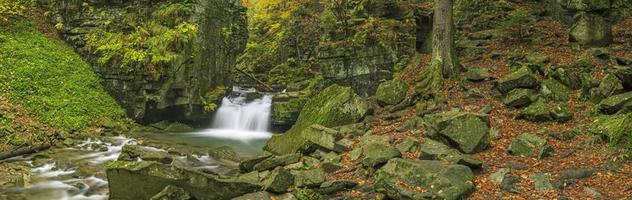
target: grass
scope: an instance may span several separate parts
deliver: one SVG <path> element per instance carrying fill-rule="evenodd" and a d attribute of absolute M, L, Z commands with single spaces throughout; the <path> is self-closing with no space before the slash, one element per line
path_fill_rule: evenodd
<path fill-rule="evenodd" d="M 102 86 L 101 81 L 91 68 L 72 48 L 61 41 L 47 37 L 35 29 L 35 25 L 31 22 L 26 20 L 19 20 L 7 26 L 0 26 L 0 94 L 6 95 L 10 102 L 21 104 L 25 110 L 44 123 L 56 129 L 67 131 L 81 131 L 104 120 L 114 120 L 124 118 L 124 112 L 106 92 Z"/>

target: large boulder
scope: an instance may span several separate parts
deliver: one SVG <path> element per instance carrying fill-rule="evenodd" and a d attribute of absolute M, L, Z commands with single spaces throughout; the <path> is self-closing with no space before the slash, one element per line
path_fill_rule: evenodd
<path fill-rule="evenodd" d="M 109 184 L 110 199 L 115 200 L 126 200 L 149 199 L 162 192 L 166 187 L 170 186 L 180 188 L 194 199 L 202 200 L 229 199 L 260 190 L 262 185 L 253 181 L 240 178 L 224 178 L 214 175 L 191 171 L 174 166 L 170 166 L 154 162 L 150 162 L 144 161 L 140 162 L 118 161 L 114 161 L 107 164 L 107 176 Z"/>
<path fill-rule="evenodd" d="M 403 159 L 396 158 L 390 160 L 388 163 L 377 171 L 376 180 L 374 187 L 376 191 L 386 194 L 389 198 L 399 200 L 424 199 L 442 199 L 451 200 L 464 199 L 474 188 L 474 176 L 471 170 L 467 166 L 459 165 L 445 165 L 442 161 L 424 160 L 411 161 Z M 414 188 L 419 188 L 423 191 L 421 191 Z"/>
<path fill-rule="evenodd" d="M 581 13 L 576 19 L 575 24 L 571 27 L 570 34 L 570 42 L 577 42 L 584 45 L 595 46 L 605 46 L 612 43 L 613 39 L 612 30 L 612 26 L 605 17 L 597 14 L 589 13 Z"/>
<path fill-rule="evenodd" d="M 611 114 L 615 113 L 621 109 L 628 105 L 632 102 L 632 92 L 628 92 L 621 94 L 612 96 L 605 99 L 601 101 L 598 105 L 599 111 L 606 114 Z"/>
<path fill-rule="evenodd" d="M 527 67 L 523 67 L 497 81 L 497 89 L 502 93 L 506 93 L 516 88 L 536 88 L 538 85 L 538 81 L 532 71 Z"/>
<path fill-rule="evenodd" d="M 488 116 L 466 112 L 449 111 L 442 113 L 426 116 L 431 127 L 431 131 L 426 132 L 433 138 L 444 141 L 449 144 L 454 144 L 454 147 L 465 153 L 473 153 L 485 149 L 489 143 L 489 136 L 490 128 Z"/>
<path fill-rule="evenodd" d="M 371 110 L 370 105 L 362 98 L 353 92 L 352 88 L 333 85 L 322 91 L 317 95 L 310 99 L 303 108 L 295 125 L 289 130 L 285 134 L 273 136 L 266 144 L 264 149 L 275 154 L 285 154 L 297 152 L 310 146 L 309 138 L 305 137 L 304 130 L 315 124 L 319 124 L 328 127 L 334 127 L 354 123 L 363 119 Z"/>
<path fill-rule="evenodd" d="M 541 138 L 536 135 L 528 133 L 524 133 L 513 139 L 512 142 L 508 148 L 509 154 L 530 157 L 535 157 L 539 159 L 552 155 L 554 151 L 547 143 L 546 139 Z"/>
<path fill-rule="evenodd" d="M 380 84 L 378 87 L 375 95 L 378 101 L 384 105 L 394 105 L 400 103 L 406 96 L 408 90 L 408 86 L 406 82 L 398 79 L 394 79 Z"/>
<path fill-rule="evenodd" d="M 264 190 L 276 193 L 280 193 L 288 191 L 289 187 L 290 189 L 294 183 L 295 179 L 294 175 L 293 175 L 287 170 L 281 167 L 277 167 L 277 168 L 273 170 L 267 178 L 267 179 L 263 181 L 264 189 Z"/>
<path fill-rule="evenodd" d="M 603 78 L 598 87 L 598 94 L 594 97 L 593 98 L 599 101 L 600 101 L 613 95 L 619 94 L 624 89 L 621 80 L 618 79 L 616 75 L 612 74 L 608 74 Z"/>
<path fill-rule="evenodd" d="M 301 109 L 305 105 L 307 98 L 300 97 L 298 98 L 293 98 L 287 97 L 291 99 L 284 101 L 277 101 L 277 95 L 273 100 L 272 110 L 272 114 L 271 116 L 273 128 L 276 130 L 286 131 L 295 123 L 299 116 Z"/>

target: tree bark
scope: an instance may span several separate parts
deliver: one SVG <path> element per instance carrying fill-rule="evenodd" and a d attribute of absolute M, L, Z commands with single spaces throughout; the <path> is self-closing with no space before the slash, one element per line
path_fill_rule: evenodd
<path fill-rule="evenodd" d="M 453 0 L 435 0 L 434 11 L 432 54 L 432 59 L 433 65 L 440 65 L 443 77 L 445 78 L 449 78 L 454 75 L 458 65 L 458 61 L 455 56 L 454 41 L 453 4 Z"/>

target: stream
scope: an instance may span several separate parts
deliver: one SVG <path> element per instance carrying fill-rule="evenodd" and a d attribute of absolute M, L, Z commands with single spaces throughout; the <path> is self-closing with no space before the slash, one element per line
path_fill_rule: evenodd
<path fill-rule="evenodd" d="M 134 138 L 123 136 L 95 139 L 89 139 L 67 148 L 53 148 L 46 151 L 26 156 L 17 157 L 2 161 L 6 163 L 29 167 L 31 176 L 26 176 L 21 187 L 0 188 L 0 199 L 53 200 L 104 200 L 108 198 L 108 184 L 105 169 L 106 163 L 117 159 L 123 147 L 128 144 L 138 145 L 145 151 L 167 151 L 172 152 L 174 148 L 181 152 L 185 152 L 189 155 L 173 156 L 173 162 L 188 168 L 209 170 L 221 173 L 229 168 L 230 164 L 217 161 L 208 156 L 208 150 L 219 146 L 229 146 L 239 153 L 240 157 L 245 158 L 252 156 L 260 152 L 265 143 L 272 135 L 269 131 L 272 95 L 266 94 L 250 100 L 247 95 L 258 91 L 251 89 L 246 89 L 235 87 L 230 95 L 222 100 L 222 104 L 217 111 L 211 128 L 188 133 L 146 133 L 134 134 Z"/>

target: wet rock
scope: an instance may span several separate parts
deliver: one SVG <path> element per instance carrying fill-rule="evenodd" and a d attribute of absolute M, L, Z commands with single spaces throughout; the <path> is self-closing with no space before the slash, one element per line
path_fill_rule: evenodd
<path fill-rule="evenodd" d="M 272 192 L 279 193 L 286 192 L 293 185 L 295 181 L 295 177 L 287 170 L 281 167 L 278 167 L 272 171 L 271 172 L 267 179 L 263 181 L 264 189 L 264 190 Z"/>
<path fill-rule="evenodd" d="M 437 141 L 429 139 L 425 139 L 421 149 L 420 159 L 425 160 L 439 160 L 444 161 L 451 164 L 458 164 L 465 165 L 472 168 L 479 168 L 482 166 L 482 162 L 473 157 L 472 156 L 460 153 L 457 149 L 453 149 L 446 145 Z"/>
<path fill-rule="evenodd" d="M 402 153 L 407 152 L 416 152 L 418 151 L 420 147 L 420 143 L 419 142 L 416 138 L 410 136 L 405 138 L 395 147 Z"/>
<path fill-rule="evenodd" d="M 270 157 L 258 163 L 253 166 L 253 169 L 257 171 L 261 171 L 270 170 L 275 168 L 279 166 L 283 166 L 296 163 L 299 162 L 300 158 L 301 158 L 301 154 L 286 154 L 288 155 L 274 156 Z"/>
<path fill-rule="evenodd" d="M 117 200 L 125 200 L 148 199 L 159 193 L 166 187 L 170 185 L 181 188 L 194 199 L 229 199 L 259 190 L 263 187 L 258 183 L 247 180 L 244 180 L 239 177 L 233 178 L 221 178 L 215 175 L 190 171 L 185 169 L 153 162 L 143 161 L 139 162 L 119 161 L 115 161 L 107 164 L 107 174 L 109 185 L 110 199 Z"/>
<path fill-rule="evenodd" d="M 375 191 L 386 194 L 390 199 L 446 199 L 451 200 L 462 199 L 474 189 L 473 180 L 474 182 L 474 176 L 472 172 L 468 167 L 461 165 L 446 165 L 440 161 L 422 160 L 414 161 L 396 158 L 390 160 L 386 165 L 377 171 L 376 180 L 374 187 Z M 412 190 L 407 187 L 401 187 L 400 184 L 404 184 L 413 188 L 418 187 L 429 192 L 421 192 L 417 190 Z"/>
<path fill-rule="evenodd" d="M 193 132 L 195 129 L 185 124 L 177 122 L 175 122 L 170 124 L 163 130 L 166 132 L 178 133 L 185 132 Z"/>
<path fill-rule="evenodd" d="M 472 81 L 482 81 L 490 78 L 491 76 L 489 69 L 485 68 L 469 68 L 465 74 L 466 79 Z"/>
<path fill-rule="evenodd" d="M 500 79 L 497 84 L 497 89 L 502 93 L 506 93 L 514 89 L 519 88 L 535 88 L 538 86 L 538 82 L 535 76 L 532 72 L 528 67 L 523 67 L 512 73 Z"/>
<path fill-rule="evenodd" d="M 582 169 L 569 169 L 565 170 L 560 173 L 559 178 L 561 180 L 575 179 L 579 179 L 591 177 L 594 174 L 595 170 L 593 169 L 586 168 Z"/>
<path fill-rule="evenodd" d="M 549 111 L 546 103 L 544 99 L 539 99 L 533 103 L 529 106 L 523 109 L 517 117 L 521 118 L 534 122 L 545 122 L 553 120 L 553 119 L 550 112 Z"/>
<path fill-rule="evenodd" d="M 150 200 L 190 200 L 192 199 L 190 195 L 183 189 L 179 187 L 168 185 L 161 191 L 152 197 L 151 198 Z"/>
<path fill-rule="evenodd" d="M 481 115 L 472 113 L 464 112 L 449 111 L 449 112 L 440 113 L 427 116 L 428 121 L 432 127 L 432 131 L 427 132 L 428 135 L 438 140 L 446 140 L 448 144 L 454 144 L 454 147 L 465 153 L 473 153 L 485 149 L 489 143 L 490 135 L 489 120 L 487 115 Z"/>
<path fill-rule="evenodd" d="M 392 158 L 401 157 L 401 153 L 394 147 L 378 143 L 372 143 L 363 147 L 363 152 L 364 158 L 362 159 L 362 163 L 364 166 L 373 168 L 381 164 L 385 163 Z"/>
<path fill-rule="evenodd" d="M 127 145 L 123 146 L 120 154 L 118 158 L 118 160 L 123 161 L 135 161 L 142 153 L 141 147 L 136 145 Z"/>
<path fill-rule="evenodd" d="M 549 191 L 555 189 L 549 180 L 549 175 L 544 173 L 536 173 L 529 176 L 534 184 L 534 188 L 539 192 L 544 192 Z"/>
<path fill-rule="evenodd" d="M 145 161 L 154 161 L 159 162 L 165 164 L 169 164 L 173 162 L 173 159 L 167 152 L 163 151 L 151 151 L 149 152 L 145 152 L 140 155 L 140 158 Z"/>
<path fill-rule="evenodd" d="M 625 106 L 630 102 L 632 102 L 632 92 L 629 92 L 621 94 L 612 96 L 605 99 L 601 101 L 598 105 L 599 111 L 606 114 L 614 114 Z"/>
<path fill-rule="evenodd" d="M 358 183 L 354 181 L 350 180 L 333 180 L 335 181 L 330 181 L 324 182 L 319 186 L 321 187 L 314 190 L 317 192 L 323 194 L 330 194 L 346 190 L 353 188 L 358 185 Z"/>
<path fill-rule="evenodd" d="M 255 165 L 268 158 L 272 157 L 272 154 L 266 151 L 263 152 L 258 154 L 253 157 L 242 161 L 239 165 L 240 170 L 247 172 L 252 171 Z"/>
<path fill-rule="evenodd" d="M 377 100 L 384 105 L 394 105 L 398 104 L 403 101 L 406 96 L 408 90 L 408 86 L 406 82 L 402 80 L 395 79 L 381 83 L 378 87 L 375 95 Z"/>
<path fill-rule="evenodd" d="M 305 104 L 295 125 L 284 134 L 273 136 L 266 144 L 264 149 L 270 152 L 278 155 L 283 154 L 295 153 L 308 148 L 311 144 L 304 134 L 302 134 L 304 130 L 315 124 L 319 124 L 326 127 L 333 127 L 355 123 L 361 120 L 370 112 L 371 108 L 369 104 L 362 98 L 353 92 L 352 88 L 333 85 L 321 91 L 318 95 L 313 97 Z"/>
<path fill-rule="evenodd" d="M 569 89 L 563 84 L 554 79 L 547 79 L 542 82 L 540 91 L 543 96 L 549 99 L 557 101 L 567 101 L 569 98 L 570 89 Z"/>
<path fill-rule="evenodd" d="M 297 187 L 308 187 L 310 188 L 317 187 L 322 183 L 325 181 L 325 172 L 321 169 L 312 169 L 310 170 L 291 171 L 296 176 L 294 185 Z"/>
<path fill-rule="evenodd" d="M 510 91 L 503 100 L 503 103 L 508 106 L 515 107 L 520 107 L 527 106 L 538 99 L 535 90 L 531 89 L 518 88 Z"/>
<path fill-rule="evenodd" d="M 510 154 L 522 156 L 533 157 L 540 159 L 551 155 L 554 153 L 552 148 L 548 145 L 546 139 L 541 138 L 536 135 L 528 133 L 524 133 L 513 139 L 511 144 L 509 145 L 508 150 Z"/>
<path fill-rule="evenodd" d="M 239 161 L 240 158 L 238 153 L 232 148 L 228 146 L 220 146 L 209 151 L 209 156 L 217 160 L 222 160 L 237 161 L 235 162 Z"/>

